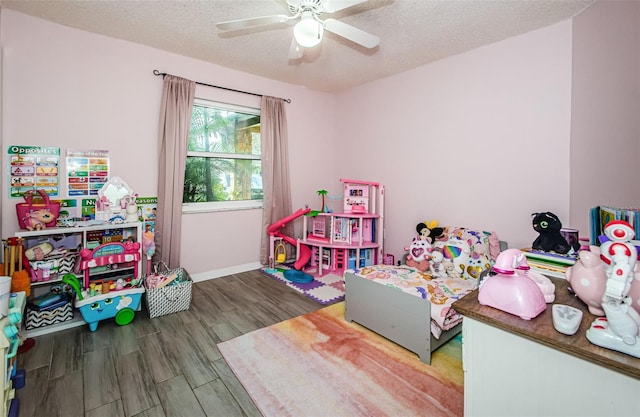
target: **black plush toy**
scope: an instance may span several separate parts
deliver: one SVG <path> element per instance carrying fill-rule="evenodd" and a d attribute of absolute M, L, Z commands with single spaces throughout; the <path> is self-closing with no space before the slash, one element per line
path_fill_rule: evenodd
<path fill-rule="evenodd" d="M 533 213 L 533 229 L 540 234 L 534 241 L 532 245 L 532 249 L 550 252 L 555 252 L 561 254 L 567 254 L 572 248 L 560 232 L 562 225 L 561 221 L 556 215 L 550 212 L 543 212 L 541 213 Z"/>
<path fill-rule="evenodd" d="M 420 239 L 429 241 L 429 243 L 433 243 L 437 239 L 443 235 L 444 229 L 440 227 L 437 227 L 437 221 L 432 221 L 429 225 L 425 222 L 417 224 L 416 229 Z"/>

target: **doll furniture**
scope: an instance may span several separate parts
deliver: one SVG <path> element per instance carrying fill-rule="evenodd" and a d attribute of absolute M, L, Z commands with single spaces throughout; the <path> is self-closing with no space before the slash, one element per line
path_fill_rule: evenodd
<path fill-rule="evenodd" d="M 137 216 L 136 195 L 125 181 L 116 176 L 112 176 L 98 191 L 98 197 L 96 203 L 95 219 L 107 221 L 114 223 L 119 219 L 123 222 L 134 222 L 138 220 Z"/>
<path fill-rule="evenodd" d="M 460 273 L 435 277 L 429 270 L 425 271 L 405 265 L 375 265 L 345 271 L 345 317 L 348 322 L 354 321 L 417 354 L 422 362 L 430 364 L 432 352 L 460 332 L 462 317 L 450 306 L 456 301 L 477 288 L 480 275 L 488 266 L 490 255 L 489 234 L 458 227 L 444 228 L 443 243 L 445 256 L 456 258 Z M 455 238 L 469 248 L 468 253 L 452 245 L 445 246 Z"/>

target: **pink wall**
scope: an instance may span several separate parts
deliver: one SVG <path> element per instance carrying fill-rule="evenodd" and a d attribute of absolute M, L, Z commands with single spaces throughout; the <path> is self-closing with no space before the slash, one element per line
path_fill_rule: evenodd
<path fill-rule="evenodd" d="M 2 158 L 6 158 L 6 149 L 11 145 L 56 146 L 64 153 L 67 149 L 109 149 L 112 175 L 123 177 L 141 196 L 157 195 L 157 128 L 162 79 L 151 74 L 154 69 L 211 84 L 215 84 L 292 99 L 287 108 L 291 163 L 293 207 L 316 203 L 315 190 L 325 187 L 333 167 L 330 159 L 325 158 L 325 150 L 333 147 L 334 96 L 232 70 L 200 61 L 142 46 L 65 27 L 9 10 L 3 10 L 0 27 L 3 52 L 3 95 Z M 185 215 L 181 241 L 183 249 L 182 264 L 193 274 L 215 271 L 230 273 L 244 266 L 257 266 L 262 210 Z M 228 102 L 253 105 L 259 103 L 255 97 L 208 88 L 198 88 L 198 94 Z M 16 200 L 7 199 L 6 187 L 2 197 L 2 236 L 10 236 L 17 228 L 14 208 Z M 3 170 L 2 182 L 8 181 Z"/>
<path fill-rule="evenodd" d="M 629 191 L 638 175 L 638 54 L 638 2 L 598 2 L 577 18 L 449 58 L 333 96 L 274 81 L 153 49 L 64 27 L 3 9 L 0 25 L 3 54 L 2 159 L 9 145 L 40 145 L 74 149 L 105 148 L 110 150 L 113 174 L 123 177 L 142 195 L 156 195 L 156 141 L 161 79 L 152 75 L 153 68 L 200 81 L 293 99 L 287 107 L 294 209 L 305 205 L 320 206 L 316 190 L 327 189 L 331 195 L 341 194 L 340 177 L 378 181 L 386 186 L 386 251 L 399 256 L 419 221 L 437 219 L 442 223 L 494 230 L 514 247 L 529 246 L 535 237 L 530 221 L 532 212 L 550 210 L 559 215 L 566 225 L 586 230 L 586 208 L 599 203 L 626 204 L 637 201 Z M 182 264 L 195 276 L 212 277 L 257 265 L 261 210 L 185 215 Z M 240 104 L 257 105 L 254 97 L 198 87 L 198 95 Z M 1 198 L 3 237 L 15 232 L 14 200 L 7 199 L 6 186 Z M 616 187 L 600 181 L 594 166 L 609 154 L 608 162 L 618 165 Z M 623 151 L 616 154 L 610 152 L 613 146 Z"/>
<path fill-rule="evenodd" d="M 338 102 L 338 140 L 342 145 L 335 149 L 336 175 L 378 181 L 387 187 L 385 252 L 400 255 L 415 233 L 415 226 L 419 221 L 436 219 L 443 225 L 458 225 L 492 230 L 515 247 L 529 246 L 536 236 L 531 226 L 531 212 L 552 210 L 563 219 L 568 219 L 570 182 L 569 151 L 571 99 L 571 21 L 565 21 L 555 25 L 490 45 L 363 86 L 340 95 Z"/>
<path fill-rule="evenodd" d="M 573 46 L 571 150 L 571 217 L 573 225 L 582 230 L 588 230 L 588 209 L 597 205 L 626 206 L 638 206 L 640 202 L 640 69 L 640 2 L 636 1 L 596 2 L 573 20 Z"/>

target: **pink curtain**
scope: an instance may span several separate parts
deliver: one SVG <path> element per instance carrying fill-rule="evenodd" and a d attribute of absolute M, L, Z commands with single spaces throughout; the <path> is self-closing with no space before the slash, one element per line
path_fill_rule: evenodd
<path fill-rule="evenodd" d="M 162 261 L 172 268 L 178 268 L 180 261 L 181 226 L 184 180 L 187 148 L 195 90 L 195 82 L 171 75 L 165 75 L 160 112 L 159 129 L 158 211 L 156 219 L 155 232 L 156 253 L 154 259 Z"/>
<path fill-rule="evenodd" d="M 269 254 L 269 238 L 265 229 L 274 222 L 287 216 L 292 213 L 292 206 L 289 170 L 287 123 L 283 99 L 263 96 L 261 103 L 261 149 L 264 202 L 260 262 L 267 266 Z M 291 223 L 281 229 L 282 233 L 292 237 L 294 229 Z"/>

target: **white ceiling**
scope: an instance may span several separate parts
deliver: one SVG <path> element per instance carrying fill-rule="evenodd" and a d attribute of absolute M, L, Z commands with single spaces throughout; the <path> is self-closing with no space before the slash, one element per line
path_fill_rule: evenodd
<path fill-rule="evenodd" d="M 288 59 L 293 24 L 285 23 L 225 33 L 218 30 L 214 24 L 223 21 L 278 14 L 289 14 L 286 0 L 78 0 L 0 0 L 0 6 L 83 30 L 138 43 L 250 73 L 326 92 L 337 92 L 453 55 L 571 18 L 589 6 L 593 0 L 372 0 L 323 17 L 333 17 L 377 36 L 381 39 L 380 45 L 371 51 L 326 31 L 322 44 L 306 51 L 302 59 L 292 61 Z"/>

